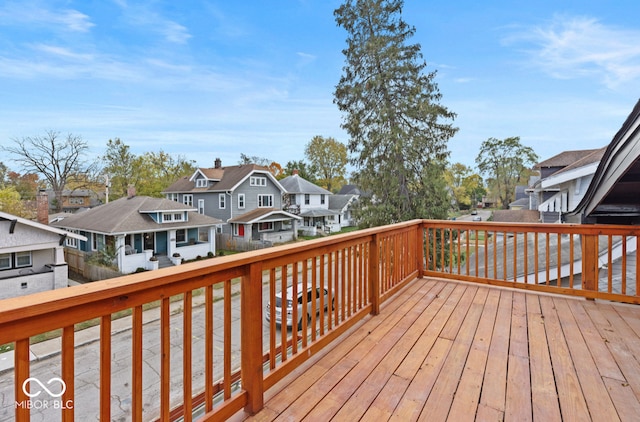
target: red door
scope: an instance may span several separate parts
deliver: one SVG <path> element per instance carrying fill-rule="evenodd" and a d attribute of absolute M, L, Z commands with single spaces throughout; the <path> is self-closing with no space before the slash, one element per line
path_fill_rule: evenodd
<path fill-rule="evenodd" d="M 244 226 L 243 224 L 239 224 L 238 227 L 238 236 L 243 237 L 244 237 Z"/>

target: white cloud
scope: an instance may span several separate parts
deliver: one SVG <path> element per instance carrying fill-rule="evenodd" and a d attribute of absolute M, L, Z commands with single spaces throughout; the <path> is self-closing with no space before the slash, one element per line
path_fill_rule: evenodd
<path fill-rule="evenodd" d="M 531 65 L 536 66 L 553 77 L 561 79 L 570 79 L 582 77 L 592 77 L 597 79 L 608 87 L 614 89 L 627 82 L 640 78 L 640 31 L 607 26 L 593 18 L 556 16 L 549 24 L 527 28 L 525 32 L 514 33 L 505 39 L 506 44 L 515 45 L 521 43 L 528 43 L 534 45 L 526 49 L 532 61 Z"/>
<path fill-rule="evenodd" d="M 50 26 L 67 31 L 80 32 L 88 32 L 95 24 L 91 22 L 90 17 L 83 13 L 74 9 L 52 10 L 35 2 L 21 1 L 23 2 L 8 2 L 0 7 L 0 24 L 3 25 L 41 25 Z"/>

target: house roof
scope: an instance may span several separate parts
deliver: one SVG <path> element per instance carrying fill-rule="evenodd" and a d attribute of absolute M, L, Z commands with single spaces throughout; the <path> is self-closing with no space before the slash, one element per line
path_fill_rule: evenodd
<path fill-rule="evenodd" d="M 533 167 L 538 169 L 543 168 L 556 167 L 563 168 L 571 165 L 583 159 L 593 153 L 600 149 L 589 149 L 587 150 L 579 150 L 565 151 L 539 163 L 538 163 Z"/>
<path fill-rule="evenodd" d="M 339 211 L 321 208 L 316 208 L 314 209 L 308 209 L 300 213 L 300 216 L 305 217 L 321 217 L 326 216 L 337 215 Z"/>
<path fill-rule="evenodd" d="M 538 223 L 540 220 L 540 213 L 536 210 L 526 210 L 497 210 L 493 211 L 492 220 L 496 222 L 507 222 Z"/>
<path fill-rule="evenodd" d="M 571 222 L 596 223 L 634 224 L 640 223 L 640 162 L 640 101 L 638 101 L 630 114 L 605 151 L 585 195 L 574 211 L 565 215 L 566 220 Z"/>
<path fill-rule="evenodd" d="M 200 214 L 194 209 L 172 200 L 142 196 L 137 196 L 129 198 L 124 197 L 78 214 L 72 214 L 60 221 L 54 223 L 55 226 L 78 230 L 107 234 L 122 234 L 140 232 L 164 231 L 173 228 L 202 227 L 223 224 L 221 220 Z M 150 217 L 150 213 L 164 211 L 188 211 L 188 220 L 159 224 Z"/>
<path fill-rule="evenodd" d="M 332 192 L 325 189 L 312 183 L 301 177 L 297 173 L 280 180 L 280 183 L 287 193 L 294 194 L 319 194 L 332 195 Z"/>
<path fill-rule="evenodd" d="M 257 208 L 253 210 L 241 215 L 228 220 L 227 223 L 250 224 L 259 222 L 278 221 L 285 221 L 293 219 L 301 220 L 302 218 L 279 209 L 271 208 Z"/>
<path fill-rule="evenodd" d="M 45 231 L 62 236 L 74 238 L 79 240 L 86 241 L 86 237 L 81 235 L 69 232 L 65 230 L 47 225 L 34 221 L 30 220 L 7 213 L 0 211 L 0 220 L 3 220 L 18 223 L 41 230 Z M 2 234 L 3 236 L 6 234 Z"/>
<path fill-rule="evenodd" d="M 162 192 L 165 193 L 204 192 L 220 192 L 233 191 L 240 184 L 254 173 L 258 173 L 271 179 L 274 184 L 283 192 L 282 187 L 269 171 L 268 168 L 254 164 L 245 164 L 241 165 L 215 168 L 200 168 L 191 176 L 186 176 L 179 179 Z M 195 179 L 198 174 L 202 174 L 211 182 L 208 187 L 196 187 Z"/>
<path fill-rule="evenodd" d="M 353 199 L 357 197 L 357 195 L 349 194 L 335 194 L 330 196 L 329 195 L 329 200 L 328 205 L 329 209 L 337 211 L 343 210 Z"/>

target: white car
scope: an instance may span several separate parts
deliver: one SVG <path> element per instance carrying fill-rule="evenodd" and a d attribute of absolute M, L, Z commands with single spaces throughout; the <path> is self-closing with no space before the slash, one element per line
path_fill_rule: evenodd
<path fill-rule="evenodd" d="M 313 310 L 313 303 L 314 291 L 309 287 L 307 291 L 307 308 L 306 313 L 303 309 L 303 300 L 304 292 L 302 284 L 297 284 L 297 326 L 298 330 L 302 330 L 302 322 L 305 317 L 310 321 Z M 286 290 L 286 327 L 293 327 L 292 321 L 293 317 L 293 285 Z M 328 292 L 326 288 L 317 287 L 315 296 L 316 306 L 315 304 L 316 314 L 320 313 L 321 305 L 321 295 L 324 295 L 323 301 L 325 312 L 328 308 Z M 277 292 L 275 300 L 275 322 L 277 326 L 282 326 L 283 320 L 282 316 L 283 308 L 282 292 Z M 269 302 L 266 308 L 265 318 L 269 323 L 271 316 L 271 303 Z"/>

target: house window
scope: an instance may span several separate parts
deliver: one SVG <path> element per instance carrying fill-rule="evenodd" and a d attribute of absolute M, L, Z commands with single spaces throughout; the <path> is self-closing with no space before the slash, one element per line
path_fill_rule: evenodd
<path fill-rule="evenodd" d="M 245 195 L 244 193 L 240 193 L 239 195 L 238 193 L 238 208 L 240 209 L 244 209 L 245 207 Z"/>
<path fill-rule="evenodd" d="M 261 177 L 253 176 L 251 177 L 250 178 L 250 186 L 261 186 L 263 187 L 267 185 L 267 181 L 266 177 Z"/>
<path fill-rule="evenodd" d="M 225 209 L 226 207 L 226 202 L 225 196 L 226 198 L 226 194 L 222 193 L 220 194 L 219 195 L 219 209 Z"/>
<path fill-rule="evenodd" d="M 184 243 L 186 240 L 186 230 L 184 229 L 178 229 L 180 230 L 176 230 L 176 242 L 179 243 Z"/>
<path fill-rule="evenodd" d="M 273 231 L 273 222 L 261 222 L 259 226 L 259 230 L 260 232 L 265 231 Z"/>
<path fill-rule="evenodd" d="M 208 186 L 207 179 L 201 178 L 196 180 L 196 187 L 201 188 L 207 187 Z"/>
<path fill-rule="evenodd" d="M 204 214 L 205 212 L 205 203 L 204 199 L 199 199 L 198 202 L 198 213 L 200 214 Z"/>
<path fill-rule="evenodd" d="M 4 270 L 11 269 L 12 267 L 12 259 L 11 254 L 0 254 L 0 270 Z"/>
<path fill-rule="evenodd" d="M 98 235 L 94 233 L 93 233 L 91 237 L 92 237 L 92 250 L 94 250 L 94 251 L 98 249 Z"/>
<path fill-rule="evenodd" d="M 268 195 L 264 194 L 266 195 L 258 195 L 258 207 L 273 207 L 273 195 Z"/>
<path fill-rule="evenodd" d="M 176 221 L 183 221 L 183 214 L 181 213 L 177 213 L 173 215 L 173 220 Z"/>
<path fill-rule="evenodd" d="M 166 197 L 167 199 L 172 200 L 178 202 L 179 200 L 178 194 L 176 193 L 168 193 Z"/>
<path fill-rule="evenodd" d="M 193 195 L 191 194 L 186 194 L 184 195 L 183 196 L 183 204 L 189 206 L 193 206 Z"/>
<path fill-rule="evenodd" d="M 32 265 L 31 254 L 30 250 L 26 252 L 22 252 L 16 253 L 16 267 L 19 268 L 24 267 L 28 267 Z"/>
<path fill-rule="evenodd" d="M 75 238 L 67 237 L 65 241 L 65 244 L 67 247 L 76 248 L 78 247 L 78 240 Z M 78 233 L 78 231 L 69 231 L 73 233 Z"/>
<path fill-rule="evenodd" d="M 310 196 L 309 194 L 305 194 L 304 197 L 304 201 L 305 205 L 309 205 L 310 203 Z"/>
<path fill-rule="evenodd" d="M 320 197 L 320 202 L 321 204 L 325 204 L 325 196 L 326 196 L 325 194 L 321 194 Z"/>
<path fill-rule="evenodd" d="M 173 218 L 172 215 L 173 214 L 164 213 L 163 216 L 163 222 L 171 222 Z"/>
<path fill-rule="evenodd" d="M 202 227 L 198 229 L 198 238 L 200 242 L 208 242 L 209 240 L 209 228 L 205 227 Z"/>

